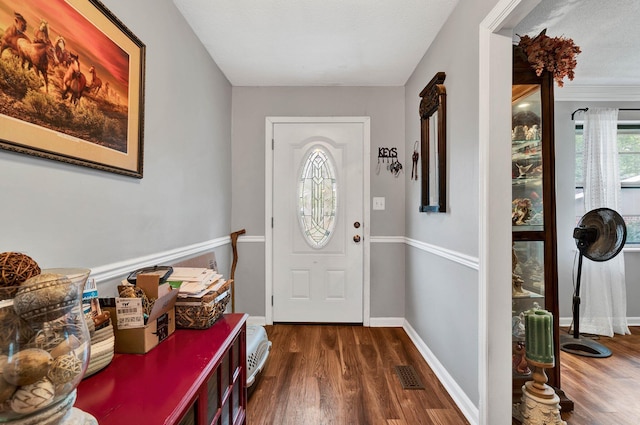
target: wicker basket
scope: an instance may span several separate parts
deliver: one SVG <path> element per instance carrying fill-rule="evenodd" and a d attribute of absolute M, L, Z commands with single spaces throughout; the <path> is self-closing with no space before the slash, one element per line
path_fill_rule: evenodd
<path fill-rule="evenodd" d="M 200 299 L 195 300 L 190 298 L 181 299 L 179 298 L 175 305 L 176 325 L 177 328 L 195 329 L 206 329 L 213 325 L 223 314 L 231 297 L 229 288 L 231 281 L 227 281 L 221 288 L 206 295 Z"/>

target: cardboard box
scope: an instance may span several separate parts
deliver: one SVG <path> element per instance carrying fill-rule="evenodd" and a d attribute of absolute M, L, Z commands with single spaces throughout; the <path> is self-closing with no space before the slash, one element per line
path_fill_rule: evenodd
<path fill-rule="evenodd" d="M 145 324 L 139 327 L 128 328 L 123 323 L 119 328 L 116 304 L 116 298 L 105 299 L 101 299 L 102 309 L 110 312 L 111 317 L 114 329 L 115 341 L 115 353 L 126 353 L 143 354 L 148 352 L 173 333 L 176 329 L 175 310 L 174 306 L 178 295 L 178 290 L 171 290 L 166 293 L 155 301 L 151 312 Z M 140 301 L 140 298 L 121 298 L 120 301 L 125 300 Z"/>

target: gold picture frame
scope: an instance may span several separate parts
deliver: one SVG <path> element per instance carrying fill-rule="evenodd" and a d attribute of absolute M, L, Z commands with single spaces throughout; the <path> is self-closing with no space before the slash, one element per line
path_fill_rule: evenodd
<path fill-rule="evenodd" d="M 0 0 L 0 149 L 92 168 L 142 179 L 143 160 L 145 45 L 98 0 Z"/>

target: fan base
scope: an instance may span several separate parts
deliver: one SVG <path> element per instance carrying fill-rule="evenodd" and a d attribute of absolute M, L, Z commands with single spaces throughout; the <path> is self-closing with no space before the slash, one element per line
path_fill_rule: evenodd
<path fill-rule="evenodd" d="M 589 339 L 578 338 L 568 335 L 562 335 L 560 346 L 561 350 L 569 353 L 587 357 L 598 358 L 606 358 L 611 356 L 612 354 L 611 350 L 601 344 Z"/>

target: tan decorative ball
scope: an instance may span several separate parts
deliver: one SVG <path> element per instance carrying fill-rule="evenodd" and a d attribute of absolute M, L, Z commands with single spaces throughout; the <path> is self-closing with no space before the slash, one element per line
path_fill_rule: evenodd
<path fill-rule="evenodd" d="M 51 356 L 48 352 L 41 349 L 33 348 L 28 348 L 15 353 L 13 356 L 9 357 L 2 370 L 2 375 L 5 380 L 11 384 L 18 386 L 23 386 L 32 384 L 46 376 L 52 364 L 53 360 Z"/>
<path fill-rule="evenodd" d="M 48 273 L 44 273 L 33 277 L 24 282 L 16 294 L 14 300 L 14 310 L 26 321 L 41 323 L 51 321 L 56 319 L 71 311 L 78 297 L 78 289 L 69 278 L 63 275 Z"/>
<path fill-rule="evenodd" d="M 45 377 L 35 383 L 18 388 L 11 398 L 10 405 L 12 410 L 17 413 L 26 414 L 34 412 L 48 405 L 53 401 L 55 393 L 53 383 Z"/>
<path fill-rule="evenodd" d="M 82 373 L 82 362 L 74 353 L 69 353 L 64 355 L 57 357 L 53 362 L 47 376 L 55 385 L 61 385 L 70 382 Z"/>
<path fill-rule="evenodd" d="M 16 286 L 30 278 L 41 273 L 41 270 L 37 263 L 29 256 L 21 253 L 13 252 L 0 253 L 0 286 L 4 287 L 11 286 Z"/>
<path fill-rule="evenodd" d="M 6 401 L 11 398 L 11 397 L 14 393 L 17 387 L 15 385 L 8 383 L 0 374 L 0 403 L 4 403 Z"/>
<path fill-rule="evenodd" d="M 12 396 L 15 391 L 17 387 L 15 385 L 11 384 L 5 380 L 1 372 L 4 366 L 8 360 L 8 356 L 4 355 L 0 355 L 0 404 L 1 404 L 8 400 Z"/>

